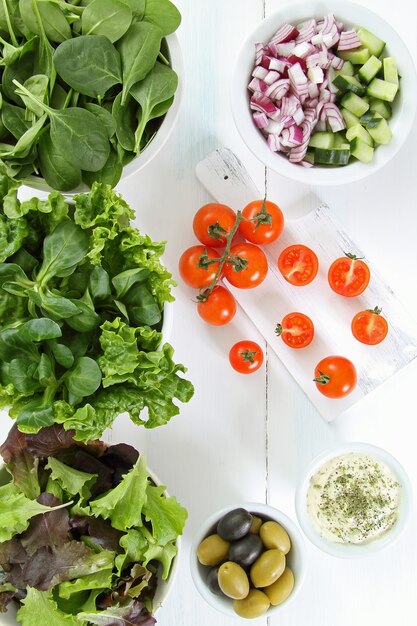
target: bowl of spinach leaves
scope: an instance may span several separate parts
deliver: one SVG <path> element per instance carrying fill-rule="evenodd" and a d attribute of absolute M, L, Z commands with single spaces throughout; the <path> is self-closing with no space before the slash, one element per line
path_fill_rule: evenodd
<path fill-rule="evenodd" d="M 108 445 L 97 439 L 86 444 L 75 441 L 72 433 L 64 430 L 61 425 L 43 428 L 37 435 L 24 435 L 14 425 L 0 450 L 5 463 L 0 472 L 0 609 L 3 613 L 2 624 L 30 626 L 65 624 L 69 626 L 86 626 L 90 624 L 110 624 L 151 626 L 156 623 L 155 614 L 167 597 L 175 577 L 180 540 L 188 512 L 168 493 L 158 479 L 147 467 L 145 457 L 129 444 Z"/>
<path fill-rule="evenodd" d="M 182 72 L 182 58 L 178 40 L 174 32 L 180 24 L 181 14 L 169 0 L 39 0 L 8 0 L 0 4 L 0 62 L 3 67 L 0 86 L 0 160 L 6 168 L 9 176 L 17 178 L 33 188 L 77 192 L 90 188 L 94 180 L 115 186 L 119 180 L 141 169 L 156 155 L 168 138 L 175 124 L 180 106 L 180 90 L 178 77 Z"/>
<path fill-rule="evenodd" d="M 108 185 L 95 182 L 89 193 L 76 195 L 70 203 L 57 190 L 42 200 L 36 197 L 22 202 L 17 198 L 18 184 L 0 172 L 0 408 L 7 408 L 22 432 L 35 433 L 44 427 L 60 422 L 66 430 L 74 430 L 75 439 L 83 441 L 99 438 L 119 414 L 128 413 L 134 423 L 150 429 L 165 424 L 180 411 L 176 401 L 188 402 L 193 394 L 193 385 L 181 375 L 187 369 L 174 361 L 174 349 L 163 338 L 164 311 L 171 301 L 172 276 L 160 259 L 165 243 L 155 242 L 132 225 L 134 210 Z"/>

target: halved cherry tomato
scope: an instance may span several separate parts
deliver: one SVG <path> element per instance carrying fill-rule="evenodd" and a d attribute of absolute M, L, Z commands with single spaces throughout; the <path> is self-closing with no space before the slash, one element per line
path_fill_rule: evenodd
<path fill-rule="evenodd" d="M 284 217 L 280 208 L 272 202 L 265 199 L 251 202 L 243 209 L 242 214 L 245 220 L 241 221 L 239 225 L 240 232 L 244 238 L 253 243 L 258 244 L 267 244 L 276 240 L 282 232 L 284 227 Z M 247 220 L 255 220 L 253 221 L 245 221 Z"/>
<path fill-rule="evenodd" d="M 226 242 L 225 236 L 232 230 L 236 220 L 236 214 L 229 206 L 217 203 L 210 203 L 201 207 L 194 216 L 193 225 L 193 229 L 196 236 L 199 241 L 204 244 L 215 248 L 225 246 Z"/>
<path fill-rule="evenodd" d="M 293 312 L 286 315 L 283 319 L 281 323 L 277 325 L 275 331 L 278 336 L 281 336 L 285 344 L 292 348 L 298 349 L 306 347 L 312 342 L 314 335 L 314 325 L 311 319 L 306 314 L 295 312 Z"/>
<path fill-rule="evenodd" d="M 370 271 L 368 266 L 362 259 L 358 259 L 355 255 L 349 253 L 344 257 L 338 258 L 331 265 L 328 272 L 328 278 L 329 284 L 333 291 L 345 297 L 355 297 L 363 293 L 369 283 L 370 277 Z"/>
<path fill-rule="evenodd" d="M 303 286 L 312 282 L 317 274 L 319 265 L 317 256 L 311 249 L 304 245 L 300 244 L 294 244 L 283 250 L 278 259 L 278 269 L 286 280 L 294 286 Z"/>
<path fill-rule="evenodd" d="M 236 262 L 233 264 L 227 260 L 224 269 L 224 277 L 234 286 L 240 288 L 253 288 L 260 284 L 265 278 L 268 271 L 268 263 L 265 254 L 260 248 L 253 244 L 249 243 L 240 243 L 231 247 L 229 259 Z"/>
<path fill-rule="evenodd" d="M 240 373 L 245 374 L 253 373 L 261 367 L 264 357 L 262 349 L 256 342 L 245 340 L 238 342 L 231 347 L 229 354 L 229 361 L 233 368 Z"/>
<path fill-rule="evenodd" d="M 388 334 L 388 324 L 385 318 L 381 317 L 381 308 L 376 307 L 372 310 L 365 310 L 358 313 L 353 318 L 351 326 L 352 332 L 355 338 L 362 343 L 369 345 L 376 345 L 382 342 Z"/>
<path fill-rule="evenodd" d="M 201 288 L 209 285 L 214 279 L 220 263 L 214 263 L 204 266 L 201 262 L 205 255 L 210 259 L 220 258 L 216 251 L 208 247 L 201 245 L 197 245 L 191 247 L 184 251 L 179 260 L 179 270 L 182 280 L 191 287 L 197 288 Z"/>
<path fill-rule="evenodd" d="M 342 398 L 348 395 L 355 389 L 357 382 L 357 373 L 354 364 L 347 358 L 340 356 L 328 356 L 319 362 L 315 368 L 314 379 L 318 390 L 324 395 L 329 398 L 336 399 Z"/>
<path fill-rule="evenodd" d="M 214 325 L 224 325 L 230 322 L 234 316 L 237 308 L 235 299 L 229 290 L 222 286 L 216 286 L 205 301 L 199 301 L 197 307 L 198 312 L 201 318 L 208 323 Z"/>

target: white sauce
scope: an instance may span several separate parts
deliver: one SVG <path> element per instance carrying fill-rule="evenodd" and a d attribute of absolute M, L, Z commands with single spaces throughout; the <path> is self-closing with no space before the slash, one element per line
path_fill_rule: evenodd
<path fill-rule="evenodd" d="M 307 495 L 307 509 L 313 525 L 323 538 L 332 542 L 357 544 L 372 541 L 389 530 L 397 521 L 401 490 L 396 476 L 388 466 L 378 459 L 359 453 L 349 453 L 334 458 L 324 464 L 311 479 Z"/>

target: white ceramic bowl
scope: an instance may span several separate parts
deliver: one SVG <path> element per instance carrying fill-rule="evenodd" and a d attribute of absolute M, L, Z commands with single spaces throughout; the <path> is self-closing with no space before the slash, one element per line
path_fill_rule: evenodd
<path fill-rule="evenodd" d="M 407 48 L 395 30 L 378 15 L 363 6 L 345 1 L 320 0 L 316 2 L 292 2 L 261 22 L 254 30 L 244 44 L 238 57 L 231 84 L 231 107 L 237 129 L 248 147 L 261 162 L 282 175 L 306 184 L 331 185 L 353 182 L 374 173 L 388 162 L 398 151 L 410 132 L 415 117 L 417 82 L 415 66 Z M 283 22 L 287 22 L 295 25 L 309 18 L 320 18 L 331 12 L 348 27 L 364 27 L 388 43 L 384 54 L 396 57 L 401 79 L 401 87 L 395 99 L 392 118 L 389 122 L 393 135 L 390 144 L 379 146 L 375 149 L 373 161 L 369 163 L 354 162 L 344 166 L 329 168 L 316 166 L 307 168 L 289 162 L 283 154 L 271 152 L 262 134 L 254 125 L 249 104 L 249 92 L 247 88 L 254 67 L 255 43 L 266 43 Z"/>
<path fill-rule="evenodd" d="M 291 549 L 287 557 L 287 563 L 293 572 L 295 581 L 293 591 L 284 602 L 277 606 L 271 606 L 267 611 L 266 616 L 279 611 L 294 599 L 302 585 L 305 575 L 306 566 L 305 561 L 305 548 L 302 536 L 295 523 L 281 511 L 263 503 L 239 503 L 227 507 L 214 513 L 201 526 L 195 536 L 191 550 L 190 561 L 191 572 L 194 583 L 201 596 L 214 608 L 230 616 L 238 617 L 234 611 L 232 605 L 233 601 L 224 596 L 220 596 L 212 593 L 206 583 L 208 568 L 200 564 L 197 557 L 197 548 L 203 539 L 214 532 L 218 522 L 225 514 L 234 509 L 242 507 L 251 513 L 268 520 L 274 520 L 281 524 L 287 531 L 291 541 Z"/>
<path fill-rule="evenodd" d="M 172 105 L 164 117 L 161 124 L 152 140 L 141 153 L 132 159 L 123 169 L 120 180 L 118 184 L 142 169 L 158 154 L 165 144 L 170 136 L 175 126 L 179 114 L 183 91 L 182 80 L 183 82 L 184 71 L 182 53 L 177 35 L 175 33 L 166 37 L 167 46 L 169 51 L 168 56 L 172 67 L 178 75 L 179 79 L 178 85 Z M 49 193 L 54 190 L 47 185 L 43 178 L 33 176 L 29 176 L 25 181 L 26 185 L 33 189 Z M 63 192 L 63 195 L 69 196 L 90 190 L 86 185 L 82 183 L 75 189 Z"/>
<path fill-rule="evenodd" d="M 153 614 L 155 615 L 162 607 L 173 587 L 178 571 L 179 557 L 181 549 L 181 539 L 179 536 L 176 541 L 177 553 L 172 563 L 170 573 L 167 580 L 159 579 L 153 600 Z M 14 602 L 9 605 L 7 612 L 0 614 L 0 626 L 17 626 L 21 623 L 16 620 L 17 606 Z M 6 484 L 9 480 L 10 476 L 5 469 L 0 456 L 0 485 Z M 161 480 L 148 468 L 149 476 L 156 486 L 163 484 Z M 168 491 L 164 491 L 164 496 L 169 497 Z M 44 626 L 49 626 L 45 624 Z"/>
<path fill-rule="evenodd" d="M 380 551 L 397 540 L 407 523 L 411 509 L 412 497 L 412 489 L 407 474 L 401 465 L 389 452 L 370 444 L 353 442 L 342 444 L 325 451 L 314 459 L 300 481 L 296 491 L 296 511 L 299 524 L 306 535 L 315 546 L 333 556 L 352 559 L 365 557 Z M 390 468 L 396 477 L 401 487 L 401 495 L 398 518 L 395 524 L 385 533 L 381 537 L 367 543 L 359 544 L 345 544 L 329 541 L 323 538 L 313 526 L 310 520 L 307 509 L 307 494 L 311 479 L 324 464 L 334 458 L 351 452 L 355 452 L 367 455 L 383 462 Z"/>

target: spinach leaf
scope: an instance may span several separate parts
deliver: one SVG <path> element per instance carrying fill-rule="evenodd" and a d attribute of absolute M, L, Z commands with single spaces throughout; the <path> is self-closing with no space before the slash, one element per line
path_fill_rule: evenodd
<path fill-rule="evenodd" d="M 21 83 L 23 83 L 34 74 L 34 67 L 37 49 L 38 49 L 38 38 L 31 38 L 22 48 L 18 59 L 5 67 L 2 78 L 3 94 L 10 100 L 21 106 L 22 102 L 20 96 L 15 93 L 16 88 L 13 80 L 17 80 Z"/>
<path fill-rule="evenodd" d="M 133 152 L 135 145 L 135 130 L 137 126 L 136 115 L 137 109 L 137 105 L 133 98 L 128 94 L 125 104 L 121 104 L 122 93 L 120 92 L 113 101 L 112 111 L 112 115 L 116 122 L 117 127 L 116 132 L 117 140 L 124 150 Z"/>
<path fill-rule="evenodd" d="M 127 309 L 130 322 L 137 326 L 144 324 L 152 326 L 158 323 L 161 319 L 161 311 L 155 299 L 145 285 L 138 284 L 140 285 L 134 285 L 128 292 L 124 298 L 123 301 Z"/>
<path fill-rule="evenodd" d="M 93 103 L 86 103 L 84 108 L 94 114 L 99 120 L 107 132 L 107 135 L 109 139 L 115 134 L 117 126 L 115 119 L 109 111 L 103 107 L 97 104 Z"/>
<path fill-rule="evenodd" d="M 143 20 L 151 23 L 159 27 L 163 33 L 164 36 L 168 35 L 176 30 L 179 26 L 181 22 L 181 15 L 173 3 L 168 0 L 146 0 L 145 12 L 143 18 Z"/>
<path fill-rule="evenodd" d="M 23 158 L 29 154 L 32 148 L 34 143 L 38 137 L 41 132 L 47 117 L 45 113 L 41 118 L 39 118 L 35 124 L 34 124 L 23 134 L 15 145 L 11 147 L 11 150 L 2 151 L 0 147 L 0 157 L 9 156 L 18 156 Z"/>
<path fill-rule="evenodd" d="M 77 358 L 73 367 L 65 376 L 65 383 L 69 392 L 75 396 L 80 397 L 88 396 L 94 393 L 99 388 L 101 381 L 101 371 L 96 361 L 89 357 L 81 357 Z"/>
<path fill-rule="evenodd" d="M 119 0 L 93 0 L 83 11 L 81 22 L 83 35 L 105 35 L 112 43 L 121 38 L 128 29 L 132 21 L 132 12 L 127 4 Z"/>
<path fill-rule="evenodd" d="M 131 87 L 145 77 L 155 64 L 159 52 L 163 34 L 161 30 L 156 26 L 147 22 L 138 22 L 132 24 L 129 29 L 117 44 L 122 60 L 123 85 L 122 92 L 121 105 L 125 104 Z"/>
<path fill-rule="evenodd" d="M 114 188 L 119 181 L 123 170 L 123 163 L 117 151 L 113 148 L 111 148 L 107 162 L 101 170 L 97 172 L 85 172 L 82 179 L 87 183 L 90 188 L 93 184 L 95 182 L 106 184 Z"/>
<path fill-rule="evenodd" d="M 66 152 L 62 150 L 60 145 L 53 143 L 49 132 L 45 132 L 40 138 L 38 144 L 38 156 L 42 175 L 49 186 L 54 189 L 62 191 L 70 190 L 76 188 L 81 182 L 81 169 L 69 162 Z"/>
<path fill-rule="evenodd" d="M 20 13 L 23 21 L 31 33 L 39 35 L 41 34 L 39 23 L 41 21 L 46 35 L 49 40 L 53 42 L 60 43 L 72 37 L 70 26 L 63 12 L 59 6 L 52 2 L 32 0 L 19 0 Z"/>
<path fill-rule="evenodd" d="M 174 95 L 178 85 L 178 75 L 170 68 L 163 64 L 156 62 L 152 70 L 141 82 L 137 83 L 131 88 L 130 93 L 141 106 L 141 112 L 140 121 L 135 136 L 135 152 L 139 154 L 142 135 L 149 120 L 155 117 L 155 110 L 157 106 L 166 102 Z"/>
<path fill-rule="evenodd" d="M 110 87 L 122 82 L 121 60 L 118 52 L 106 36 L 98 35 L 92 37 L 85 35 L 63 42 L 54 52 L 54 62 L 57 73 L 65 82 L 77 92 L 94 98 L 103 97 Z"/>
<path fill-rule="evenodd" d="M 89 288 L 91 295 L 94 300 L 103 300 L 109 297 L 111 294 L 110 280 L 108 272 L 100 266 L 95 266 L 91 272 L 89 279 Z"/>
<path fill-rule="evenodd" d="M 31 124 L 25 117 L 24 109 L 13 105 L 5 101 L 2 105 L 1 110 L 1 119 L 6 129 L 17 139 L 18 139 L 27 131 Z"/>
<path fill-rule="evenodd" d="M 52 108 L 59 109 L 66 108 L 66 104 L 68 95 L 64 88 L 58 83 L 56 83 L 53 88 L 50 99 L 50 104 Z"/>
<path fill-rule="evenodd" d="M 89 248 L 88 234 L 70 220 L 66 220 L 59 223 L 53 232 L 45 238 L 43 246 L 43 262 L 37 277 L 39 283 L 45 282 L 52 276 L 60 276 L 62 271 L 72 267 L 80 262 L 85 256 Z"/>
<path fill-rule="evenodd" d="M 123 2 L 130 7 L 132 13 L 135 20 L 142 20 L 145 10 L 145 1 L 147 0 L 122 0 L 122 2 Z"/>
<path fill-rule="evenodd" d="M 25 81 L 24 86 L 35 98 L 39 99 L 43 102 L 47 101 L 47 97 L 49 80 L 48 76 L 42 74 L 38 74 L 32 76 Z M 19 94 L 28 110 L 32 111 L 37 117 L 41 117 L 44 112 L 41 106 L 23 94 Z"/>
<path fill-rule="evenodd" d="M 45 340 L 57 338 L 62 336 L 62 332 L 60 326 L 55 322 L 48 318 L 37 318 L 25 322 L 21 328 L 21 335 L 25 338 L 31 341 L 37 342 Z"/>

